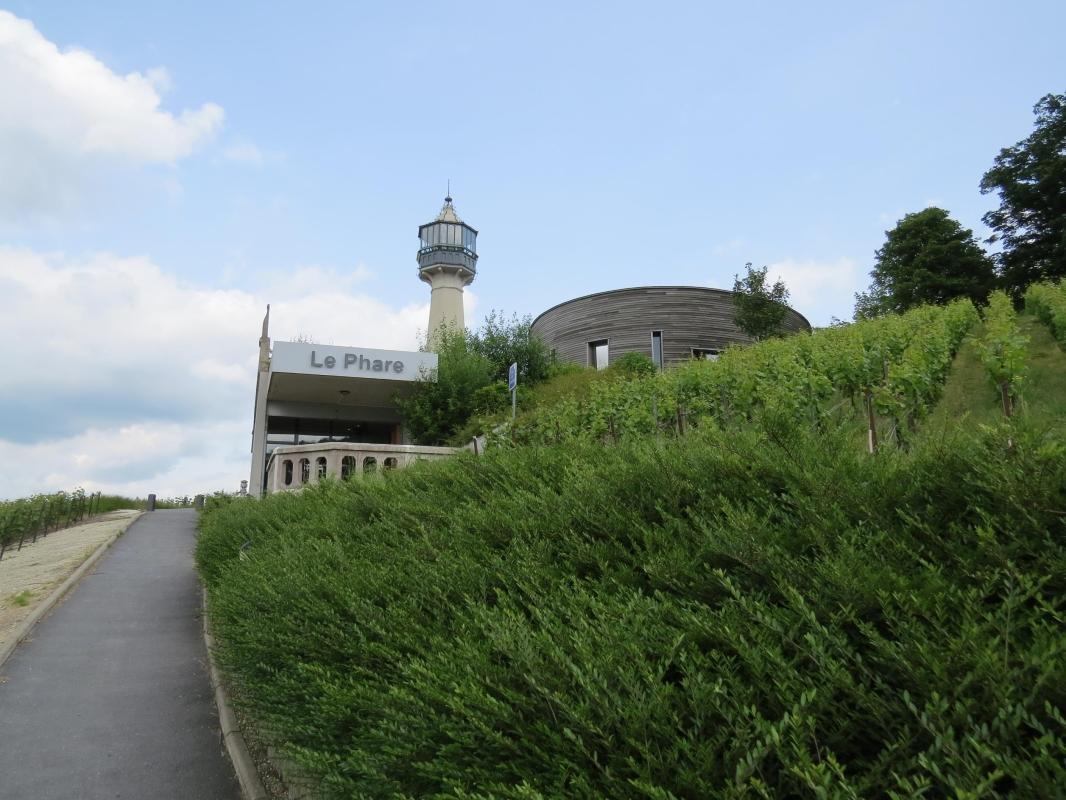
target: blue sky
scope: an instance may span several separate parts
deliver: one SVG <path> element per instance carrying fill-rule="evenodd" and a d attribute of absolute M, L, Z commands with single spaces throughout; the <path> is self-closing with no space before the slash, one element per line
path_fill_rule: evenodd
<path fill-rule="evenodd" d="M 0 390 L 0 447 L 37 466 L 6 478 L 8 495 L 72 483 L 131 491 L 231 488 L 246 470 L 257 322 L 266 301 L 276 307 L 275 334 L 384 347 L 413 344 L 429 295 L 415 273 L 416 227 L 437 213 L 449 178 L 459 214 L 481 231 L 469 323 L 495 308 L 531 315 L 572 296 L 622 286 L 667 283 L 725 286 L 748 260 L 786 278 L 796 307 L 817 324 L 850 316 L 852 292 L 865 288 L 875 249 L 901 215 L 936 203 L 984 237 L 980 217 L 996 204 L 977 185 L 998 151 L 1028 135 L 1037 98 L 1064 90 L 1066 5 L 1050 2 L 995 3 L 388 4 L 45 3 L 13 2 L 0 22 L 0 281 L 9 287 L 6 341 L 26 341 L 34 355 L 3 354 L 8 381 Z M 128 480 L 131 452 L 166 430 L 172 438 L 148 446 L 159 458 L 143 465 L 144 481 Z M 110 468 L 96 453 L 127 437 Z"/>

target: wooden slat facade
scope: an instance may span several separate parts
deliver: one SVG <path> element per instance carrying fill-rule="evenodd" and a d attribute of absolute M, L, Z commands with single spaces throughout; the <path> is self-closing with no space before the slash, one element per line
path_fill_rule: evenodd
<path fill-rule="evenodd" d="M 628 351 L 652 356 L 652 331 L 662 331 L 663 356 L 667 365 L 691 358 L 693 349 L 722 351 L 731 343 L 751 343 L 751 338 L 733 324 L 733 292 L 705 287 L 663 286 L 632 288 L 596 293 L 562 303 L 542 313 L 532 323 L 532 332 L 556 352 L 560 360 L 589 366 L 589 342 L 607 339 L 609 363 Z M 783 327 L 790 333 L 810 330 L 809 321 L 790 308 Z"/>

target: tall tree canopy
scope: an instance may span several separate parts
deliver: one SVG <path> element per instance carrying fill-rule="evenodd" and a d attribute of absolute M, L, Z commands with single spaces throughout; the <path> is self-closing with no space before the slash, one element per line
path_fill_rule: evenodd
<path fill-rule="evenodd" d="M 782 324 L 788 311 L 787 304 L 789 292 L 783 281 L 778 280 L 771 286 L 767 286 L 767 267 L 753 268 L 750 262 L 745 265 L 746 273 L 744 277 L 735 276 L 734 291 L 734 321 L 740 329 L 756 340 L 760 340 L 781 334 Z"/>
<path fill-rule="evenodd" d="M 996 280 L 993 263 L 975 239 L 972 231 L 964 228 L 943 209 L 930 206 L 922 211 L 905 215 L 892 230 L 886 232 L 886 243 L 875 252 L 876 260 L 874 270 L 870 273 L 873 280 L 868 292 L 856 295 L 856 318 L 870 317 L 889 312 L 901 312 L 921 304 L 944 304 L 958 297 L 968 297 L 978 303 L 983 302 L 994 287 Z"/>
<path fill-rule="evenodd" d="M 1032 282 L 1066 276 L 1066 94 L 1047 94 L 1035 106 L 1035 130 L 1028 138 L 1001 150 L 992 167 L 983 177 L 980 185 L 982 193 L 999 192 L 1000 208 L 985 215 L 984 222 L 995 231 L 989 242 L 1002 241 L 1003 250 L 999 256 L 1001 273 L 1006 287 L 1017 296 Z"/>

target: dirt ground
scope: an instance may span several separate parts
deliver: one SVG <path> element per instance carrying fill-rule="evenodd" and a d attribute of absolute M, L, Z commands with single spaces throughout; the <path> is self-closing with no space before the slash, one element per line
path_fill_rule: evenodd
<path fill-rule="evenodd" d="M 25 543 L 21 551 L 7 550 L 0 561 L 0 647 L 5 644 L 21 622 L 102 543 L 124 530 L 143 512 L 130 510 L 109 512 L 87 523 L 49 533 L 34 544 Z"/>

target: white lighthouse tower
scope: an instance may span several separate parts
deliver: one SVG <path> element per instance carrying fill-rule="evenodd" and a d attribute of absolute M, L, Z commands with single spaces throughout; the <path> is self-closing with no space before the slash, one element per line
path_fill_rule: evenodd
<path fill-rule="evenodd" d="M 431 349 L 442 328 L 460 330 L 464 328 L 463 289 L 475 279 L 477 258 L 476 247 L 477 231 L 460 219 L 453 206 L 451 197 L 447 196 L 441 211 L 434 221 L 419 227 L 420 248 L 417 256 L 420 278 L 431 286 L 431 301 L 427 341 Z"/>

